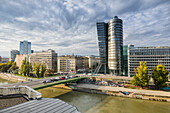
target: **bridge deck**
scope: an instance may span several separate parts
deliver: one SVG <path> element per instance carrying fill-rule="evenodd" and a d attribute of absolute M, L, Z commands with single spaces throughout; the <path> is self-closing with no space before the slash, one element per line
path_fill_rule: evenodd
<path fill-rule="evenodd" d="M 75 82 L 86 78 L 88 77 L 77 77 L 79 78 L 74 78 L 66 80 L 61 80 L 56 82 L 45 84 L 47 85 L 43 85 L 36 87 L 32 88 L 36 90 L 41 89 L 48 87 L 54 86 L 55 85 L 68 83 L 71 82 Z"/>
<path fill-rule="evenodd" d="M 33 100 L 17 105 L 4 109 L 0 110 L 0 113 L 79 113 L 78 109 L 76 107 L 61 100 L 52 98 L 44 98 L 37 100 Z"/>

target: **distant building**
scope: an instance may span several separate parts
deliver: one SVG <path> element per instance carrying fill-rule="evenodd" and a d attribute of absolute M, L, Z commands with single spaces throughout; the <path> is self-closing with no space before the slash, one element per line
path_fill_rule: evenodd
<path fill-rule="evenodd" d="M 34 50 L 31 50 L 31 53 L 34 53 Z"/>
<path fill-rule="evenodd" d="M 33 67 L 34 65 L 34 63 L 40 64 L 39 63 L 43 64 L 44 63 L 46 65 L 47 69 L 52 69 L 56 71 L 57 71 L 57 53 L 53 50 L 50 49 L 47 51 L 38 52 L 30 54 L 25 54 L 17 55 L 16 58 L 16 65 L 19 67 L 21 67 L 22 61 L 26 57 L 28 61 L 32 64 Z"/>
<path fill-rule="evenodd" d="M 30 54 L 31 52 L 31 42 L 25 41 L 20 41 L 20 54 Z"/>
<path fill-rule="evenodd" d="M 58 57 L 58 72 L 72 72 L 81 71 L 79 70 L 89 71 L 89 62 L 87 57 L 79 56 L 72 56 L 68 55 L 65 55 Z"/>
<path fill-rule="evenodd" d="M 1 63 L 5 63 L 9 61 L 9 58 L 1 58 Z"/>
<path fill-rule="evenodd" d="M 10 61 L 15 61 L 16 55 L 20 54 L 21 53 L 17 50 L 11 50 L 10 53 Z"/>
<path fill-rule="evenodd" d="M 147 62 L 148 72 L 149 70 L 148 74 L 151 75 L 152 73 L 152 69 L 156 67 L 159 63 L 160 64 L 164 65 L 166 70 L 169 71 L 170 71 L 170 47 L 166 46 L 156 47 L 134 47 L 134 45 L 129 45 L 128 50 L 128 76 L 132 76 L 136 75 L 134 69 L 135 69 L 140 65 L 139 62 L 142 61 L 144 62 L 145 61 Z"/>
<path fill-rule="evenodd" d="M 53 50 L 49 49 L 48 51 L 37 52 L 35 53 L 29 54 L 29 59 L 32 65 L 34 65 L 34 63 L 40 64 L 39 63 L 43 64 L 44 63 L 46 65 L 47 69 L 52 69 L 56 71 L 57 71 L 57 53 Z"/>
<path fill-rule="evenodd" d="M 88 55 L 90 56 L 85 56 L 88 58 L 89 64 L 89 71 L 94 72 L 97 67 L 100 63 L 100 58 L 98 58 L 92 55 Z"/>

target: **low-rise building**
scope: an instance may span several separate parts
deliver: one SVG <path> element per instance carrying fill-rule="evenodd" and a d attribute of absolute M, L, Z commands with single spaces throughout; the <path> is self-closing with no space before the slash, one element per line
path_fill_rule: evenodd
<path fill-rule="evenodd" d="M 9 61 L 9 58 L 4 57 L 2 58 L 1 59 L 1 63 L 5 63 Z"/>
<path fill-rule="evenodd" d="M 131 76 L 136 75 L 134 69 L 135 69 L 140 65 L 139 62 L 142 61 L 144 62 L 145 61 L 147 62 L 148 72 L 149 75 L 152 75 L 152 69 L 156 67 L 159 63 L 160 64 L 164 65 L 166 70 L 169 71 L 170 71 L 170 47 L 166 46 L 156 47 L 134 47 L 134 45 L 129 45 L 128 50 L 128 76 Z"/>
<path fill-rule="evenodd" d="M 80 56 L 76 56 L 64 55 L 59 57 L 58 58 L 58 72 L 70 72 L 75 71 L 75 72 L 79 70 L 81 70 L 88 71 L 89 67 L 89 66 L 88 58 L 86 57 Z"/>
<path fill-rule="evenodd" d="M 27 54 L 17 55 L 16 58 L 16 64 L 19 68 L 20 66 L 21 68 L 22 60 L 26 59 L 24 58 L 26 57 L 28 61 L 32 64 L 33 67 L 34 65 L 34 63 L 40 64 L 38 63 L 45 64 L 47 68 L 48 69 L 52 69 L 56 71 L 57 69 L 57 53 L 53 50 L 49 49 L 48 51 L 36 52 L 37 53 Z"/>

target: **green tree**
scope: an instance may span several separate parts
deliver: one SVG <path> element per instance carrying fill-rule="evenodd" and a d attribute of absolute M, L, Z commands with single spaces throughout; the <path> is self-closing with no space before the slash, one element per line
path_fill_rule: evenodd
<path fill-rule="evenodd" d="M 134 77 L 133 75 L 133 80 L 131 81 L 133 85 L 137 86 L 141 86 L 142 88 L 148 85 L 150 78 L 148 74 L 148 67 L 146 66 L 147 62 L 140 62 L 140 65 L 137 69 L 137 73 L 135 69 L 135 71 L 136 75 Z"/>
<path fill-rule="evenodd" d="M 7 64 L 3 63 L 1 63 L 0 66 L 0 70 L 3 72 L 7 72 L 8 69 Z"/>
<path fill-rule="evenodd" d="M 35 62 L 34 65 L 34 71 L 37 78 L 40 76 L 40 68 L 41 64 L 39 62 L 38 66 Z"/>
<path fill-rule="evenodd" d="M 18 65 L 17 67 L 15 62 L 13 62 L 11 67 L 9 69 L 10 72 L 14 72 L 15 70 L 19 68 Z"/>
<path fill-rule="evenodd" d="M 26 60 L 26 56 L 24 60 L 22 60 L 21 68 L 20 73 L 20 74 L 24 74 L 25 77 L 27 73 Z"/>
<path fill-rule="evenodd" d="M 32 71 L 32 66 L 30 62 L 28 60 L 27 62 L 26 56 L 25 58 L 22 62 L 21 66 L 21 70 L 20 73 L 23 74 L 25 75 L 23 76 L 30 76 L 30 72 Z"/>
<path fill-rule="evenodd" d="M 169 72 L 165 70 L 165 66 L 161 64 L 159 65 L 156 66 L 158 67 L 153 68 L 152 78 L 153 78 L 156 90 L 157 89 L 159 89 L 166 86 L 166 82 L 168 81 L 168 76 Z"/>
<path fill-rule="evenodd" d="M 48 76 L 50 76 L 54 75 L 55 71 L 56 70 L 50 69 L 48 69 L 47 72 Z"/>
<path fill-rule="evenodd" d="M 42 64 L 41 67 L 40 74 L 41 78 L 42 76 L 43 78 L 46 71 L 46 65 Z"/>
<path fill-rule="evenodd" d="M 30 72 L 32 71 L 32 67 L 31 63 L 27 61 L 26 64 L 26 70 L 27 76 L 30 76 Z"/>

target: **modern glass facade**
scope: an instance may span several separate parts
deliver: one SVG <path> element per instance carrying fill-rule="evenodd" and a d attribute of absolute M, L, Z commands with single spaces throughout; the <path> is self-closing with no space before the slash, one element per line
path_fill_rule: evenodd
<path fill-rule="evenodd" d="M 99 48 L 100 60 L 101 63 L 106 63 L 107 64 L 108 55 L 107 54 L 108 49 L 107 44 L 108 46 L 107 42 L 108 44 L 107 30 L 107 23 L 102 22 L 98 22 L 97 25 L 97 27 L 98 41 Z"/>
<path fill-rule="evenodd" d="M 97 22 L 97 31 L 98 37 L 99 51 L 101 64 L 105 64 L 105 69 L 110 71 L 107 73 L 112 73 L 112 75 L 122 75 L 122 71 L 123 55 L 123 33 L 122 24 L 122 20 L 116 16 L 107 23 L 101 22 Z M 102 68 L 102 67 L 103 66 L 99 67 Z"/>
<path fill-rule="evenodd" d="M 122 24 L 122 20 L 120 19 L 116 16 L 108 22 L 108 65 L 109 69 L 113 75 L 121 75 L 122 73 L 122 65 L 123 61 L 122 63 L 123 51 L 123 33 Z"/>
<path fill-rule="evenodd" d="M 123 74 L 122 72 L 123 76 L 128 76 L 128 46 L 126 45 L 127 46 L 123 46 L 123 64 L 122 66 L 123 70 Z"/>
<path fill-rule="evenodd" d="M 98 39 L 99 51 L 100 59 L 100 63 L 99 67 L 97 67 L 98 69 L 96 71 L 98 70 L 99 73 L 103 73 L 106 74 L 108 70 L 108 24 L 103 22 L 97 22 L 97 29 Z"/>
<path fill-rule="evenodd" d="M 31 52 L 31 42 L 25 41 L 20 41 L 20 54 L 30 54 Z"/>

